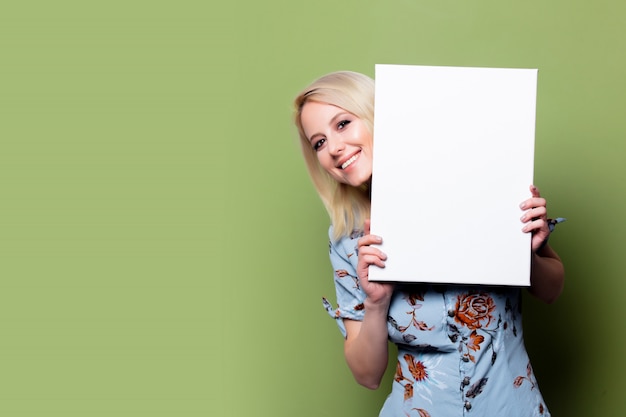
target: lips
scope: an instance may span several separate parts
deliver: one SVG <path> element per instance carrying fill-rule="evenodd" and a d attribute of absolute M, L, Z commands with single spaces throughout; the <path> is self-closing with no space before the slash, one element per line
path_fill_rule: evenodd
<path fill-rule="evenodd" d="M 360 151 L 359 151 L 343 162 L 340 166 L 341 169 L 344 170 L 357 160 L 360 155 Z"/>

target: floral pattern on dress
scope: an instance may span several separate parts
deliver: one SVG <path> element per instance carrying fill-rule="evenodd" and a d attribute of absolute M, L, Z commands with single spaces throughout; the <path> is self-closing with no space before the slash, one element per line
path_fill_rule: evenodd
<path fill-rule="evenodd" d="M 550 417 L 541 396 L 524 347 L 521 323 L 521 293 L 519 288 L 405 283 L 397 284 L 390 304 L 387 321 L 389 340 L 397 346 L 398 358 L 391 391 L 378 417 L 433 417 L 437 416 L 456 417 L 505 415 L 509 417 Z M 351 236 L 330 242 L 330 256 L 333 267 L 337 302 L 336 308 L 325 298 L 324 306 L 346 337 L 344 319 L 363 320 L 365 295 L 356 276 L 358 257 L 355 240 L 362 235 L 356 232 Z"/>
<path fill-rule="evenodd" d="M 534 377 L 531 364 L 529 362 L 526 369 L 526 376 L 517 376 L 514 381 L 513 384 L 515 388 L 517 388 L 521 387 L 524 382 L 527 381 L 530 383 L 530 389 L 533 390 L 536 386 L 537 385 Z"/>
<path fill-rule="evenodd" d="M 458 294 L 454 314 L 454 321 L 461 326 L 471 330 L 471 333 L 467 334 L 454 324 L 449 326 L 451 342 L 459 342 L 458 349 L 462 354 L 463 359 L 476 363 L 475 353 L 481 350 L 481 346 L 485 341 L 485 333 L 489 332 L 488 327 L 494 320 L 493 313 L 496 307 L 494 300 L 489 294 L 482 292 Z M 497 356 L 495 350 L 492 355 L 492 362 L 494 362 Z M 498 325 L 502 321 L 498 320 Z"/>
<path fill-rule="evenodd" d="M 416 395 L 432 406 L 433 400 L 433 389 L 444 389 L 447 387 L 444 381 L 445 375 L 439 368 L 441 361 L 441 357 L 432 357 L 425 355 L 416 355 L 407 353 L 403 355 L 404 363 L 407 365 L 409 373 L 405 374 L 402 369 L 402 362 L 398 361 L 394 377 L 394 381 L 400 384 L 404 387 L 404 402 L 411 400 Z M 407 416 L 413 411 L 419 412 L 419 415 L 430 415 L 426 408 L 410 408 Z"/>
<path fill-rule="evenodd" d="M 434 326 L 430 326 L 424 321 L 417 318 L 417 311 L 422 307 L 424 299 L 424 291 L 419 292 L 406 293 L 403 298 L 411 309 L 405 313 L 411 318 L 406 325 L 400 325 L 394 317 L 388 315 L 388 321 L 390 325 L 403 334 L 402 336 L 405 342 L 409 343 L 416 340 L 417 336 L 407 331 L 412 327 L 420 331 L 430 331 L 434 329 Z"/>
<path fill-rule="evenodd" d="M 461 294 L 457 296 L 455 321 L 463 325 L 472 330 L 480 329 L 489 325 L 493 319 L 492 313 L 496 307 L 492 298 L 488 293 L 477 293 Z"/>

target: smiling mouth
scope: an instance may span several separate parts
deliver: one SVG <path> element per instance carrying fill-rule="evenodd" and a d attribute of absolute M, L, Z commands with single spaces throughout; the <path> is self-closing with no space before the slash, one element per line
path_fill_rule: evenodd
<path fill-rule="evenodd" d="M 341 170 L 345 169 L 353 163 L 358 159 L 360 153 L 357 153 L 351 157 L 341 165 Z"/>

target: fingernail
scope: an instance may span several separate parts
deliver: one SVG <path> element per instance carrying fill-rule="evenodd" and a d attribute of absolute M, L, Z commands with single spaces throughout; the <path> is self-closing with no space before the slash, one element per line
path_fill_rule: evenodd
<path fill-rule="evenodd" d="M 522 202 L 519 207 L 522 209 L 524 209 L 526 207 L 526 203 L 524 202 Z"/>

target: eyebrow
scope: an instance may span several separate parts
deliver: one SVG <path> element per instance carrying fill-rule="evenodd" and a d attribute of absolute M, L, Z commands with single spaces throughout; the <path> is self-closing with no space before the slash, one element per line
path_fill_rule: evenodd
<path fill-rule="evenodd" d="M 333 116 L 329 122 L 329 126 L 333 126 L 336 122 L 336 120 L 342 117 L 347 114 L 351 114 L 350 113 L 345 111 L 341 111 L 334 116 Z M 325 136 L 321 133 L 315 133 L 308 139 L 310 143 L 311 142 L 318 136 Z"/>

